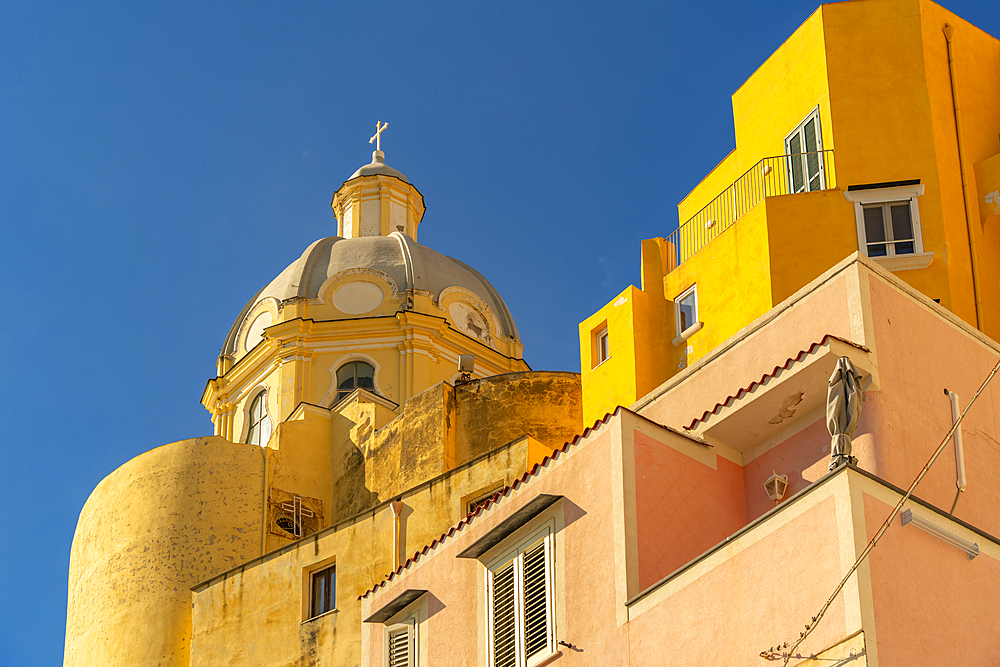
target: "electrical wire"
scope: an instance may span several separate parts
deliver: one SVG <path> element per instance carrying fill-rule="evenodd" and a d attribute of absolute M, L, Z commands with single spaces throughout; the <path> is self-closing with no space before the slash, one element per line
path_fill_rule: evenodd
<path fill-rule="evenodd" d="M 787 667 L 789 660 L 795 655 L 798 648 L 812 632 L 822 619 L 837 596 L 843 589 L 847 582 L 887 530 L 905 503 L 941 453 L 961 423 L 965 416 L 987 385 L 1000 370 L 999 360 L 991 372 L 979 388 L 925 465 L 896 505 L 877 533 L 873 537 L 818 613 L 805 628 L 796 642 L 789 647 L 787 642 L 782 646 L 761 652 L 761 657 L 768 659 L 783 657 L 783 667 Z"/>

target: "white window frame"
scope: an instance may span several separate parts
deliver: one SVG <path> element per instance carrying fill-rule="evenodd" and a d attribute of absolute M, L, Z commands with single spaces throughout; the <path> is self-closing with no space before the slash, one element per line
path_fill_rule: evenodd
<path fill-rule="evenodd" d="M 917 198 L 924 193 L 924 184 L 903 185 L 860 190 L 849 190 L 844 192 L 845 198 L 854 205 L 859 252 L 867 257 L 867 242 L 864 218 L 864 209 L 867 205 L 909 202 L 911 223 L 914 237 L 914 253 L 869 258 L 889 270 L 894 271 L 926 268 L 933 259 L 933 252 L 925 252 L 922 243 L 922 235 Z"/>
<path fill-rule="evenodd" d="M 408 635 L 408 658 L 405 667 L 417 667 L 418 662 L 417 623 L 417 614 L 414 614 L 398 622 L 386 624 L 384 627 L 383 642 L 384 649 L 383 654 L 383 667 L 390 667 L 390 637 L 394 634 L 400 631 L 406 631 Z"/>
<path fill-rule="evenodd" d="M 252 420 L 252 410 L 254 402 L 259 398 L 261 399 L 263 411 L 262 424 L 266 419 L 268 426 L 268 437 L 263 439 L 257 446 L 266 447 L 270 439 L 274 432 L 274 421 L 271 417 L 268 407 L 268 387 L 265 385 L 260 385 L 250 392 L 249 397 L 245 403 L 243 435 L 241 442 L 246 444 L 250 444 L 250 431 L 253 425 Z"/>
<path fill-rule="evenodd" d="M 819 177 L 819 187 L 815 190 L 809 189 L 808 173 L 805 174 L 805 189 L 800 191 L 794 191 L 794 181 L 792 177 L 793 168 L 791 156 L 786 159 L 786 165 L 788 193 L 793 194 L 800 192 L 812 192 L 826 189 L 826 183 L 825 166 L 823 158 L 823 150 L 822 131 L 818 104 L 786 137 L 784 143 L 786 155 L 791 155 L 790 140 L 797 135 L 801 135 L 803 149 L 801 153 L 806 153 L 804 127 L 811 120 L 815 120 Z"/>
<path fill-rule="evenodd" d="M 555 567 L 554 522 L 550 521 L 544 527 L 536 531 L 486 564 L 486 605 L 488 650 L 487 655 L 489 667 L 494 665 L 493 577 L 495 572 L 501 570 L 514 560 L 514 604 L 516 640 L 515 667 L 534 667 L 548 661 L 557 653 L 555 619 L 555 596 L 554 577 Z M 548 623 L 545 649 L 541 650 L 529 658 L 525 657 L 526 639 L 524 629 L 524 597 L 523 560 L 524 554 L 540 543 L 544 543 L 546 608 Z"/>
<path fill-rule="evenodd" d="M 674 299 L 675 321 L 675 330 L 678 334 L 672 341 L 675 347 L 679 346 L 689 338 L 702 329 L 703 323 L 700 319 L 700 313 L 699 302 L 697 292 L 697 285 L 695 284 L 685 290 Z M 693 294 L 694 298 L 694 323 L 682 331 L 681 328 L 681 310 L 680 303 L 683 299 Z"/>
<path fill-rule="evenodd" d="M 610 348 L 610 340 L 607 326 L 605 326 L 597 332 L 595 337 L 596 355 L 596 363 L 595 368 L 609 359 L 611 355 Z"/>

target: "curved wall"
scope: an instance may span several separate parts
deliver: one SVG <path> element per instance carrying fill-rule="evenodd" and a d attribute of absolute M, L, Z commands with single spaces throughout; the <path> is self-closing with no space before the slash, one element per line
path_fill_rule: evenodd
<path fill-rule="evenodd" d="M 65 666 L 145 666 L 188 665 L 190 646 L 192 596 L 190 587 L 260 554 L 260 524 L 264 460 L 259 447 L 232 443 L 220 437 L 212 436 L 167 444 L 130 460 L 105 478 L 92 493 L 81 512 L 71 550 L 65 656 Z"/>

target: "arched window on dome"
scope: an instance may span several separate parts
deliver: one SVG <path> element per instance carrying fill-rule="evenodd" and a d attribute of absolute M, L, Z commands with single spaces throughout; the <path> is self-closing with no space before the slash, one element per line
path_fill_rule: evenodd
<path fill-rule="evenodd" d="M 251 403 L 248 417 L 250 425 L 247 434 L 246 443 L 262 446 L 266 446 L 271 434 L 271 421 L 266 410 L 266 390 L 258 393 Z"/>
<path fill-rule="evenodd" d="M 371 364 L 363 361 L 352 361 L 341 366 L 336 372 L 338 390 L 336 402 L 340 401 L 346 397 L 355 389 L 359 387 L 375 392 L 374 378 L 375 370 Z"/>

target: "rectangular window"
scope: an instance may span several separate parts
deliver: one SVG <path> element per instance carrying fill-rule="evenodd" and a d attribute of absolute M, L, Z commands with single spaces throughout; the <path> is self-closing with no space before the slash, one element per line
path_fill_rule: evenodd
<path fill-rule="evenodd" d="M 550 532 L 547 528 L 541 536 L 537 535 L 491 568 L 487 570 L 489 647 L 491 667 L 530 667 L 555 651 L 553 626 L 552 577 L 552 541 Z"/>
<path fill-rule="evenodd" d="M 676 332 L 678 336 L 683 336 L 687 331 L 698 323 L 698 309 L 696 285 L 692 287 L 675 299 Z"/>
<path fill-rule="evenodd" d="M 598 364 L 602 363 L 610 357 L 609 340 L 608 331 L 606 327 L 597 334 L 597 352 Z"/>
<path fill-rule="evenodd" d="M 859 250 L 889 270 L 897 270 L 925 268 L 932 261 L 933 253 L 923 251 L 917 197 L 923 194 L 924 186 L 917 180 L 850 186 L 844 196 L 855 206 Z"/>
<path fill-rule="evenodd" d="M 786 147 L 789 193 L 809 192 L 825 189 L 825 174 L 823 169 L 821 128 L 818 105 L 785 139 Z"/>
<path fill-rule="evenodd" d="M 610 342 L 607 321 L 603 321 L 591 330 L 591 368 L 595 368 L 606 361 L 610 358 Z"/>
<path fill-rule="evenodd" d="M 915 253 L 915 242 L 909 201 L 893 202 L 863 205 L 863 212 L 867 250 L 867 256 L 872 257 L 890 256 Z"/>
<path fill-rule="evenodd" d="M 470 514 L 476 511 L 476 509 L 485 503 L 504 488 L 504 483 L 499 483 L 489 490 L 483 493 L 479 494 L 466 502 L 466 515 Z"/>
<path fill-rule="evenodd" d="M 310 609 L 310 619 L 335 609 L 336 578 L 335 565 L 312 573 L 311 584 Z"/>

